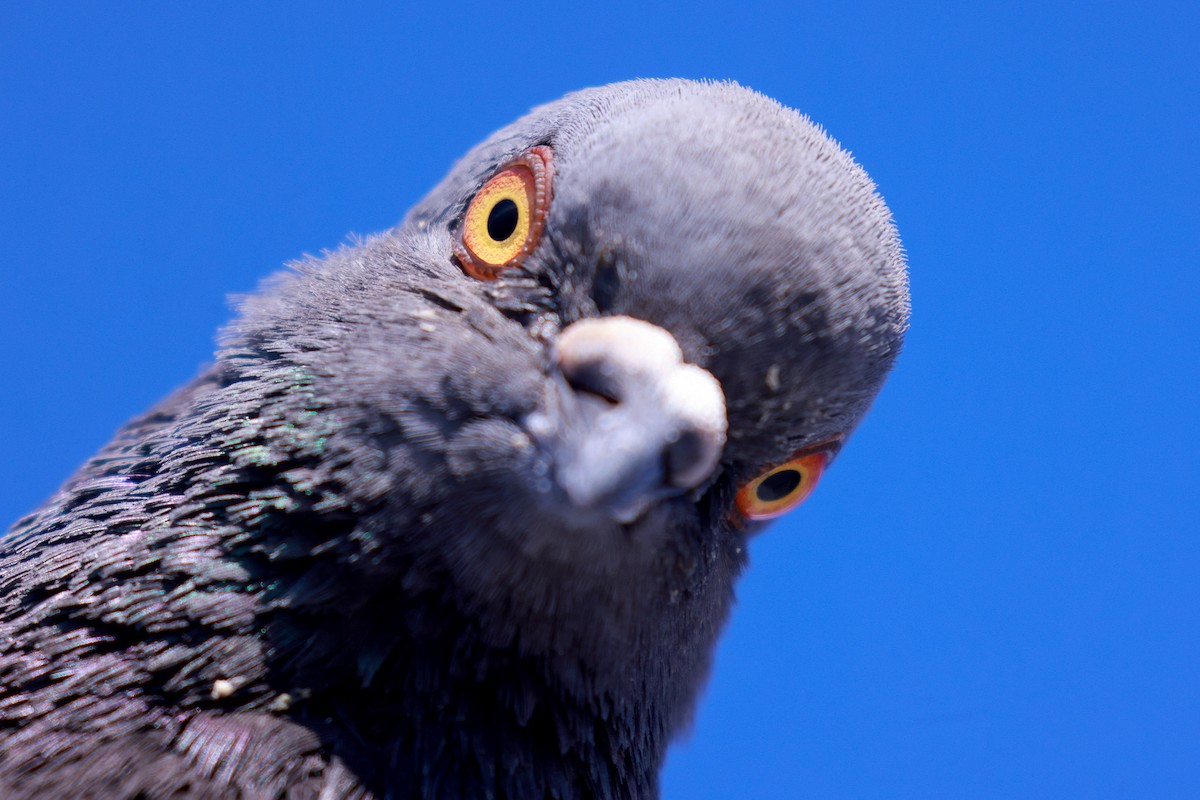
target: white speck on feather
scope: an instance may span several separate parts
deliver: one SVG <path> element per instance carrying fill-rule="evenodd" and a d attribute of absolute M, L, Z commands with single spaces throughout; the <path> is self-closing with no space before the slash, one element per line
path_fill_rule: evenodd
<path fill-rule="evenodd" d="M 233 681 L 226 679 L 219 679 L 213 682 L 211 693 L 212 700 L 219 700 L 227 698 L 233 695 L 236 689 L 236 685 Z"/>
<path fill-rule="evenodd" d="M 781 387 L 781 371 L 778 364 L 772 364 L 768 369 L 765 378 L 766 386 L 773 392 L 778 392 Z"/>

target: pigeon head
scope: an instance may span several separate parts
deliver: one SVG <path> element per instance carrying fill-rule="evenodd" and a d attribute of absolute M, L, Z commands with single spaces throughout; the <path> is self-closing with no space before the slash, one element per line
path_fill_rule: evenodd
<path fill-rule="evenodd" d="M 581 92 L 535 110 L 474 148 L 396 229 L 299 266 L 246 301 L 243 316 L 227 332 L 220 362 L 232 373 L 272 387 L 285 424 L 270 435 L 277 449 L 321 447 L 320 465 L 299 467 L 288 479 L 319 507 L 341 507 L 350 530 L 327 549 L 353 572 L 368 597 L 399 585 L 447 599 L 480 641 L 582 663 L 598 684 L 655 669 L 676 676 L 680 706 L 703 674 L 714 635 L 726 613 L 748 535 L 805 497 L 873 400 L 900 346 L 908 314 L 905 267 L 891 218 L 867 175 L 813 123 L 763 96 L 731 84 L 643 80 Z"/>
<path fill-rule="evenodd" d="M 396 228 L 298 264 L 243 301 L 240 315 L 224 332 L 215 365 L 120 434 L 0 544 L 0 795 L 60 797 L 84 785 L 105 796 L 542 797 L 654 797 L 667 742 L 687 721 L 744 563 L 747 537 L 806 497 L 868 408 L 898 351 L 909 314 L 904 263 L 890 216 L 864 172 L 824 133 L 800 115 L 737 85 L 642 80 L 577 93 L 534 111 L 473 149 Z"/>

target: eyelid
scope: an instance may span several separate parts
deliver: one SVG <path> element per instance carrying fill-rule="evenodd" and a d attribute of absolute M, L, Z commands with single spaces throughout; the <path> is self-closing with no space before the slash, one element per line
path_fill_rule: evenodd
<path fill-rule="evenodd" d="M 818 452 L 825 452 L 829 454 L 830 459 L 837 455 L 844 443 L 846 434 L 838 433 L 831 436 L 805 446 L 794 452 L 784 463 Z"/>
<path fill-rule="evenodd" d="M 784 515 L 804 502 L 815 489 L 824 471 L 841 446 L 844 439 L 843 433 L 808 445 L 796 451 L 787 459 L 761 471 L 756 475 L 742 484 L 735 497 L 736 517 L 743 522 L 765 521 Z M 778 475 L 784 475 L 789 472 L 794 473 L 795 485 L 782 489 L 777 486 L 773 488 L 784 493 L 777 497 L 763 496 L 762 491 L 768 480 Z"/>
<path fill-rule="evenodd" d="M 745 518 L 752 521 L 774 519 L 794 509 L 810 496 L 816 486 L 828 460 L 828 451 L 817 451 L 788 461 L 764 471 L 741 487 L 736 498 L 736 505 Z M 769 481 L 778 476 L 785 476 L 784 481 L 790 478 L 796 482 L 777 497 L 764 497 L 762 493 Z"/>

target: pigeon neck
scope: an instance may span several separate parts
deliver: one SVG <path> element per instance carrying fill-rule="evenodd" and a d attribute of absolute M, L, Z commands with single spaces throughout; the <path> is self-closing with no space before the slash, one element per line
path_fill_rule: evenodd
<path fill-rule="evenodd" d="M 388 623 L 389 637 L 386 641 L 361 620 L 338 632 L 341 643 L 326 648 L 308 639 L 313 657 L 278 675 L 297 685 L 288 693 L 301 699 L 292 710 L 293 717 L 315 732 L 378 796 L 520 798 L 550 796 L 565 798 L 651 798 L 657 796 L 657 776 L 669 736 L 663 704 L 635 685 L 632 696 L 618 696 L 610 689 L 599 689 L 582 669 L 571 676 L 542 659 L 482 645 L 458 623 L 441 618 L 432 603 L 419 611 L 410 596 L 408 610 Z M 290 624 L 277 622 L 270 635 L 287 638 Z"/>

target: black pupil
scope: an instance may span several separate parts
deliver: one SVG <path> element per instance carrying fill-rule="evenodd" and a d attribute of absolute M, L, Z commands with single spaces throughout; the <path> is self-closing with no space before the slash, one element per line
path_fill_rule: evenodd
<path fill-rule="evenodd" d="M 761 502 L 768 503 L 777 501 L 791 494 L 801 484 L 802 476 L 798 470 L 792 469 L 786 469 L 775 473 L 764 479 L 758 486 L 756 490 L 756 495 Z"/>
<path fill-rule="evenodd" d="M 487 228 L 488 234 L 494 241 L 502 242 L 508 239 L 516 230 L 519 219 L 519 209 L 513 200 L 506 198 L 501 200 L 492 207 L 487 219 Z"/>

